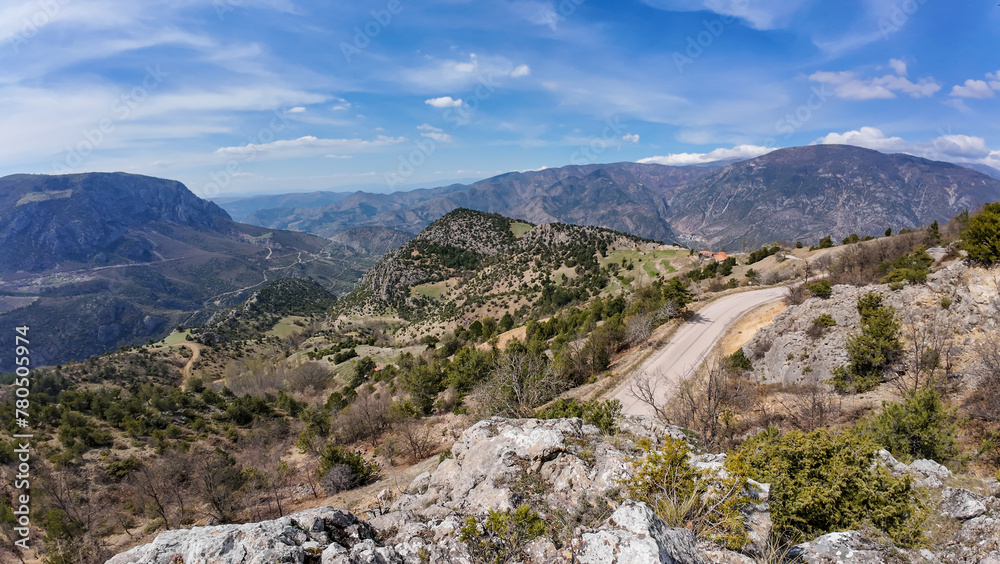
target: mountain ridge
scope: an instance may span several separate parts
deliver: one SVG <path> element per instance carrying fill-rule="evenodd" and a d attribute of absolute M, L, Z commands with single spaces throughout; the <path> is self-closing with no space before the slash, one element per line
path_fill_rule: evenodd
<path fill-rule="evenodd" d="M 603 227 L 668 242 L 682 241 L 694 246 L 738 248 L 782 240 L 813 242 L 824 236 L 877 235 L 887 229 L 917 228 L 1000 198 L 1000 181 L 984 174 L 985 169 L 842 145 L 818 145 L 780 149 L 753 159 L 707 165 L 672 166 L 629 162 L 565 167 L 524 172 L 510 172 L 470 184 L 390 194 L 368 194 L 360 191 L 323 208 L 258 210 L 247 219 L 254 224 L 316 232 L 327 236 L 359 226 L 382 226 L 416 233 L 452 209 L 465 208 L 522 218 L 535 223 L 560 222 Z M 739 198 L 767 213 L 725 205 Z M 845 206 L 832 206 L 831 201 L 845 201 Z M 859 214 L 860 223 L 851 219 L 851 214 Z"/>

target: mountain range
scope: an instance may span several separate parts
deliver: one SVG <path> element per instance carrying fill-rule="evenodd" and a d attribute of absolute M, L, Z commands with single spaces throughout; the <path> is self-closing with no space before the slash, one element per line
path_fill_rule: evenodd
<path fill-rule="evenodd" d="M 387 227 L 415 234 L 452 209 L 465 208 L 522 218 L 533 223 L 560 222 L 603 227 L 665 242 L 679 242 L 700 247 L 739 249 L 779 240 L 813 242 L 826 235 L 842 238 L 850 234 L 875 235 L 890 227 L 896 230 L 923 226 L 1000 198 L 1000 180 L 982 173 L 996 170 L 985 167 L 967 167 L 900 154 L 887 154 L 852 146 L 820 145 L 781 149 L 747 161 L 706 165 L 674 166 L 635 163 L 577 166 L 509 173 L 470 184 L 385 194 L 358 192 L 323 206 L 295 207 L 301 196 L 290 196 L 278 207 L 257 210 L 246 217 L 248 223 L 274 228 L 299 230 L 329 237 L 360 226 Z"/>
<path fill-rule="evenodd" d="M 338 293 L 346 293 L 374 261 L 318 236 L 239 224 L 215 204 L 198 198 L 178 182 L 121 173 L 96 173 L 57 176 L 19 175 L 0 178 L 0 322 L 6 327 L 29 325 L 36 337 L 33 358 L 37 363 L 54 363 L 86 358 L 124 345 L 157 340 L 179 323 L 198 323 L 219 308 L 239 302 L 248 292 L 282 276 L 309 278 Z M 0 335 L 0 346 L 13 346 L 13 332 Z"/>

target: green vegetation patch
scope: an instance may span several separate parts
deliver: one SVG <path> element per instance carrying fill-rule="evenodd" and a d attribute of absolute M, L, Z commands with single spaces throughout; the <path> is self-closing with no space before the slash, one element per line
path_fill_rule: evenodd
<path fill-rule="evenodd" d="M 280 338 L 284 338 L 302 329 L 301 323 L 303 323 L 307 318 L 300 316 L 287 316 L 280 319 L 272 329 L 266 333 L 267 335 L 276 336 Z"/>
<path fill-rule="evenodd" d="M 526 223 L 520 222 L 512 222 L 510 228 L 511 231 L 515 238 L 520 238 L 532 230 L 534 226 Z"/>
<path fill-rule="evenodd" d="M 417 285 L 411 288 L 411 294 L 414 296 L 421 296 L 438 300 L 443 299 L 444 295 L 448 292 L 448 284 L 446 280 L 441 282 Z"/>

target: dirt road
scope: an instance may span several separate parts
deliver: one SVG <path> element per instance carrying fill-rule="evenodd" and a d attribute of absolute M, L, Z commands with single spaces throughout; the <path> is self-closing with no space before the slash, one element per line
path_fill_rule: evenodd
<path fill-rule="evenodd" d="M 719 299 L 703 309 L 681 327 L 667 345 L 655 353 L 614 391 L 611 397 L 622 402 L 624 414 L 654 416 L 652 408 L 647 404 L 637 399 L 630 390 L 630 385 L 641 375 L 648 374 L 657 378 L 656 392 L 657 404 L 665 402 L 679 378 L 689 373 L 701 363 L 730 326 L 742 316 L 758 306 L 783 298 L 787 293 L 786 287 L 777 287 L 735 294 Z"/>

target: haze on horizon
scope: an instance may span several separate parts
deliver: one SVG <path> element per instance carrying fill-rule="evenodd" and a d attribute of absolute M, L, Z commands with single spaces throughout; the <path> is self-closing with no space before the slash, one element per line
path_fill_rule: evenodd
<path fill-rule="evenodd" d="M 997 95 L 1000 90 L 1000 64 L 988 56 L 997 51 L 1000 8 L 992 3 L 948 3 L 923 0 L 847 0 L 839 3 L 802 0 L 586 0 L 474 2 L 470 0 L 329 2 L 294 0 L 13 0 L 0 9 L 0 123 L 0 175 L 118 170 L 180 180 L 201 196 L 218 198 L 250 194 L 362 189 L 385 192 L 487 177 L 503 172 L 602 162 L 633 161 L 684 164 L 757 156 L 772 148 L 822 143 L 843 143 L 949 161 L 1000 166 Z"/>

